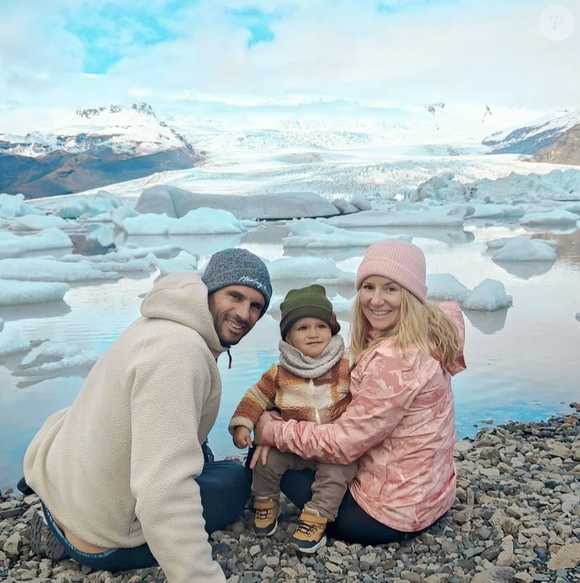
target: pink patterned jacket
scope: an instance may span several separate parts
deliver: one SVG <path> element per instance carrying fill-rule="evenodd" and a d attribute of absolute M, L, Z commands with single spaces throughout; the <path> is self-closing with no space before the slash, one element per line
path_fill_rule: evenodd
<path fill-rule="evenodd" d="M 409 349 L 403 359 L 395 355 L 389 340 L 385 340 L 367 352 L 352 371 L 351 382 L 352 401 L 343 414 L 334 424 L 320 425 L 310 422 L 273 420 L 266 425 L 263 435 L 264 441 L 284 451 L 328 463 L 347 464 L 359 459 L 358 471 L 349 489 L 360 507 L 379 522 L 400 531 L 413 532 L 426 528 L 447 512 L 454 502 L 456 477 L 453 454 L 455 439 L 454 407 L 450 376 L 465 369 L 463 353 L 447 372 L 436 359 L 414 348 Z M 463 343 L 464 335 L 464 320 L 457 302 L 447 302 L 439 305 L 458 325 Z"/>

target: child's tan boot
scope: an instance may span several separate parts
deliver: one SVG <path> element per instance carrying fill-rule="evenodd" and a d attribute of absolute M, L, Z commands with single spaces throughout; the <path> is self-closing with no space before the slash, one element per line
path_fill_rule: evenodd
<path fill-rule="evenodd" d="M 254 526 L 254 531 L 256 535 L 266 537 L 274 535 L 277 529 L 278 523 L 278 518 L 280 511 L 280 504 L 279 500 L 268 498 L 256 498 L 254 502 L 255 513 Z"/>

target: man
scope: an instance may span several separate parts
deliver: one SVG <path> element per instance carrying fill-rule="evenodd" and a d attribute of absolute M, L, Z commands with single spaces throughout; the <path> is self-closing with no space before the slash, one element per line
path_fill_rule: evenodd
<path fill-rule="evenodd" d="M 24 461 L 25 483 L 40 496 L 52 537 L 48 536 L 48 549 L 57 540 L 72 558 L 95 569 L 109 571 L 148 567 L 158 562 L 170 583 L 222 583 L 226 579 L 218 564 L 212 560 L 207 533 L 224 527 L 242 513 L 251 487 L 249 472 L 237 462 L 217 462 L 205 464 L 201 446 L 216 420 L 221 396 L 221 382 L 216 360 L 220 354 L 239 342 L 253 327 L 268 307 L 272 291 L 268 270 L 262 260 L 244 249 L 227 249 L 212 256 L 201 279 L 194 273 L 173 274 L 160 281 L 142 301 L 141 315 L 96 362 L 72 406 L 51 416 L 29 445 Z M 37 517 L 32 529 L 32 547 L 38 546 L 42 525 Z"/>

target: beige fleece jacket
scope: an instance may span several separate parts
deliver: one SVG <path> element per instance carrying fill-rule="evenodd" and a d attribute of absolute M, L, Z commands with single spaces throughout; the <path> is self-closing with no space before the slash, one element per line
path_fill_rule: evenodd
<path fill-rule="evenodd" d="M 170 583 L 224 583 L 225 576 L 217 563 L 212 560 L 211 549 L 205 530 L 199 488 L 195 479 L 202 471 L 204 463 L 201 445 L 215 422 L 221 398 L 221 383 L 216 359 L 225 349 L 221 346 L 208 308 L 207 289 L 195 273 L 180 273 L 167 276 L 151 290 L 141 305 L 141 317 L 130 326 L 101 357 L 90 372 L 72 406 L 51 416 L 31 442 L 25 454 L 24 471 L 26 479 L 58 521 L 85 542 L 105 548 L 131 548 L 147 542 Z"/>

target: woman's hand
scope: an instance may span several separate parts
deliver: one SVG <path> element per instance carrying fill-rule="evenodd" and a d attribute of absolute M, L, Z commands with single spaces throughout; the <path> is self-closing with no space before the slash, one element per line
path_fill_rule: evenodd
<path fill-rule="evenodd" d="M 263 443 L 262 434 L 264 429 L 268 422 L 277 417 L 279 418 L 279 415 L 271 412 L 265 411 L 260 417 L 254 428 L 254 440 L 256 445 L 266 445 Z"/>
<path fill-rule="evenodd" d="M 250 431 L 246 427 L 242 426 L 235 426 L 233 434 L 233 440 L 236 447 L 240 449 L 243 449 L 247 447 L 251 447 L 252 443 Z"/>
<path fill-rule="evenodd" d="M 269 452 L 272 447 L 264 445 L 260 445 L 256 447 L 250 463 L 250 469 L 253 471 L 261 460 L 262 465 L 266 465 Z"/>

